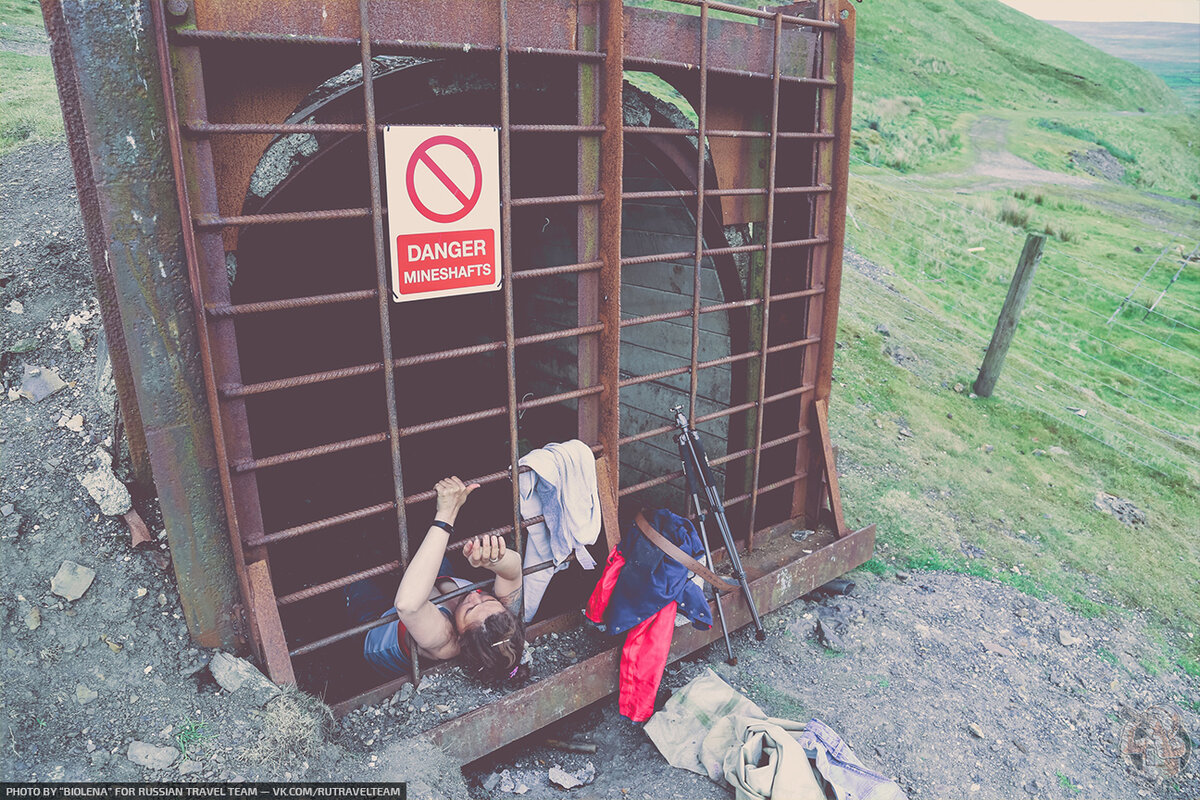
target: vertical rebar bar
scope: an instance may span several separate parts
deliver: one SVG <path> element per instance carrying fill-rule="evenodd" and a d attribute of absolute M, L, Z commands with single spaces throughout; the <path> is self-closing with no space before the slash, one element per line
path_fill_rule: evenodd
<path fill-rule="evenodd" d="M 517 391 L 516 387 L 514 309 L 512 270 L 511 172 L 509 57 L 507 0 L 501 0 L 499 26 L 499 67 L 501 183 L 503 291 L 504 296 L 507 387 L 507 408 L 508 412 L 514 544 L 523 565 L 524 552 L 520 513 Z M 524 595 L 522 591 L 520 615 L 524 618 Z"/>
<path fill-rule="evenodd" d="M 776 13 L 774 27 L 772 79 L 772 103 L 770 129 L 766 221 L 762 316 L 761 321 L 761 348 L 759 356 L 758 403 L 756 417 L 749 520 L 747 535 L 747 551 L 752 551 L 758 503 L 762 440 L 765 409 L 766 373 L 769 342 L 769 317 L 771 302 L 771 285 L 778 134 L 778 121 L 781 68 L 782 13 Z"/>
<path fill-rule="evenodd" d="M 699 99 L 698 109 L 697 164 L 697 183 L 696 228 L 694 255 L 694 276 L 691 318 L 692 326 L 688 418 L 692 420 L 696 419 L 696 404 L 698 389 L 698 371 L 700 332 L 701 281 L 703 258 L 703 225 L 705 205 L 706 130 L 707 124 L 707 93 L 708 1 L 703 0 L 700 7 Z"/>
<path fill-rule="evenodd" d="M 393 483 L 402 567 L 407 567 L 409 551 L 401 458 L 399 448 L 400 437 L 398 421 L 390 323 L 390 293 L 388 285 L 388 270 L 382 220 L 382 207 L 375 106 L 369 27 L 368 0 L 359 0 L 361 61 L 363 76 L 364 105 L 375 261 L 378 287 L 378 305 L 381 337 L 384 380 L 393 476 Z"/>
<path fill-rule="evenodd" d="M 599 434 L 611 486 L 620 487 L 620 414 L 621 258 L 623 148 L 623 112 L 622 95 L 624 56 L 624 18 L 622 2 L 606 2 L 603 7 L 603 49 L 605 53 L 601 118 L 604 130 L 601 136 L 600 165 L 600 185 L 603 196 L 600 217 L 599 254 L 603 265 L 600 272 L 599 300 L 604 328 L 601 334 L 600 355 L 600 379 L 604 387 L 599 406 Z"/>

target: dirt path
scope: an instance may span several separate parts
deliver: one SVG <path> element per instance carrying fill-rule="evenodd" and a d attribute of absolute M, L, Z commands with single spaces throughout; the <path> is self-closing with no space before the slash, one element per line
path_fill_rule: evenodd
<path fill-rule="evenodd" d="M 983 180 L 984 184 L 971 186 L 976 190 L 1004 188 L 1014 185 L 1049 185 L 1079 187 L 1096 187 L 1103 184 L 1089 176 L 1071 175 L 1046 170 L 1011 153 L 1007 145 L 1007 135 L 1010 121 L 1004 118 L 983 116 L 974 121 L 970 128 L 969 137 L 976 160 L 967 171 L 933 174 L 928 179 L 957 179 L 972 183 Z"/>
<path fill-rule="evenodd" d="M 165 549 L 132 552 L 123 523 L 101 515 L 76 478 L 92 465 L 97 446 L 112 450 L 110 391 L 97 377 L 99 323 L 66 146 L 29 146 L 0 160 L 0 342 L 8 353 L 4 358 L 0 399 L 0 559 L 3 569 L 4 656 L 0 664 L 1 780 L 54 780 L 409 779 L 413 797 L 510 799 L 491 777 L 504 770 L 526 782 L 529 798 L 563 797 L 544 777 L 553 764 L 573 771 L 592 761 L 596 782 L 567 796 L 619 798 L 729 798 L 730 789 L 667 766 L 640 729 L 617 715 L 615 699 L 603 701 L 463 772 L 447 768 L 407 732 L 436 723 L 457 689 L 440 676 L 411 697 L 361 710 L 328 727 L 315 710 L 220 689 L 207 666 L 215 654 L 189 642 Z M 719 647 L 669 669 L 663 685 L 675 689 L 710 665 L 769 713 L 804 720 L 815 715 L 843 734 L 865 764 L 896 778 L 912 798 L 1112 798 L 1200 796 L 1195 760 L 1171 783 L 1156 784 L 1134 772 L 1121 753 L 1122 735 L 1154 707 L 1178 708 L 1184 730 L 1200 733 L 1200 687 L 1166 668 L 1137 615 L 1083 620 L 1056 601 L 1034 599 L 1006 586 L 960 575 L 915 573 L 886 579 L 861 574 L 854 596 L 795 603 L 767 616 L 768 641 L 737 635 L 738 669 L 726 667 Z M 69 386 L 36 405 L 16 395 L 26 364 L 56 370 Z M 52 593 L 51 579 L 68 559 L 96 571 L 94 582 L 77 601 Z M 134 763 L 132 744 L 177 747 L 199 723 L 201 736 L 157 768 Z M 831 615 L 843 629 L 839 652 L 818 645 L 813 629 L 817 615 Z M 564 753 L 543 746 L 544 735 L 588 740 L 598 746 L 595 756 Z M 140 507 L 156 532 L 162 529 L 151 504 Z M 544 653 L 553 653 L 555 642 L 538 642 Z"/>

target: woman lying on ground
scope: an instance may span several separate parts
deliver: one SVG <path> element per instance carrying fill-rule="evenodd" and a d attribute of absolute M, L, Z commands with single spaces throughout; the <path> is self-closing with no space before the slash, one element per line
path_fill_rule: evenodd
<path fill-rule="evenodd" d="M 364 657 L 379 670 L 393 677 L 410 672 L 409 634 L 416 643 L 420 658 L 446 660 L 462 653 L 467 672 L 492 683 L 525 678 L 529 668 L 520 664 L 524 648 L 524 627 L 521 621 L 522 566 L 518 554 L 507 549 L 502 536 L 479 536 L 467 543 L 462 552 L 471 566 L 484 568 L 496 574 L 493 591 L 478 590 L 435 605 L 432 599 L 472 582 L 454 577 L 446 551 L 457 514 L 478 484 L 465 485 L 457 476 L 438 481 L 436 516 L 405 572 L 395 596 L 394 605 L 400 619 L 370 630 L 364 643 Z M 367 613 L 366 619 L 378 614 L 378 607 Z"/>

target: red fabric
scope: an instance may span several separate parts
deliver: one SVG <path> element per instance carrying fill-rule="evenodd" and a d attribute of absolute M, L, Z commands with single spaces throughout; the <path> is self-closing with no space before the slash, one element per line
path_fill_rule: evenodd
<path fill-rule="evenodd" d="M 610 553 L 600 579 L 596 585 L 586 607 L 585 616 L 595 624 L 600 625 L 604 623 L 604 613 L 607 607 L 625 561 L 619 549 L 614 548 Z"/>
<path fill-rule="evenodd" d="M 628 631 L 622 651 L 619 677 L 619 712 L 635 722 L 644 722 L 654 713 L 654 703 L 671 646 L 677 604 L 672 600 L 657 613 Z M 600 579 L 586 605 L 585 616 L 595 624 L 604 624 L 604 615 L 626 559 L 617 548 L 610 553 Z"/>
<path fill-rule="evenodd" d="M 634 722 L 644 722 L 653 715 L 655 699 L 667 661 L 671 645 L 677 606 L 677 602 L 671 601 L 656 614 L 628 631 L 620 666 L 619 712 Z"/>

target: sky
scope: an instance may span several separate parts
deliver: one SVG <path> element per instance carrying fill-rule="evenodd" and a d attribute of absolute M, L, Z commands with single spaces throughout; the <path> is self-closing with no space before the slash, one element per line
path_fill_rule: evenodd
<path fill-rule="evenodd" d="M 1142 0 L 1133 4 L 1127 0 L 1001 0 L 1008 5 L 1039 20 L 1103 21 L 1155 21 L 1200 23 L 1200 0 Z"/>

